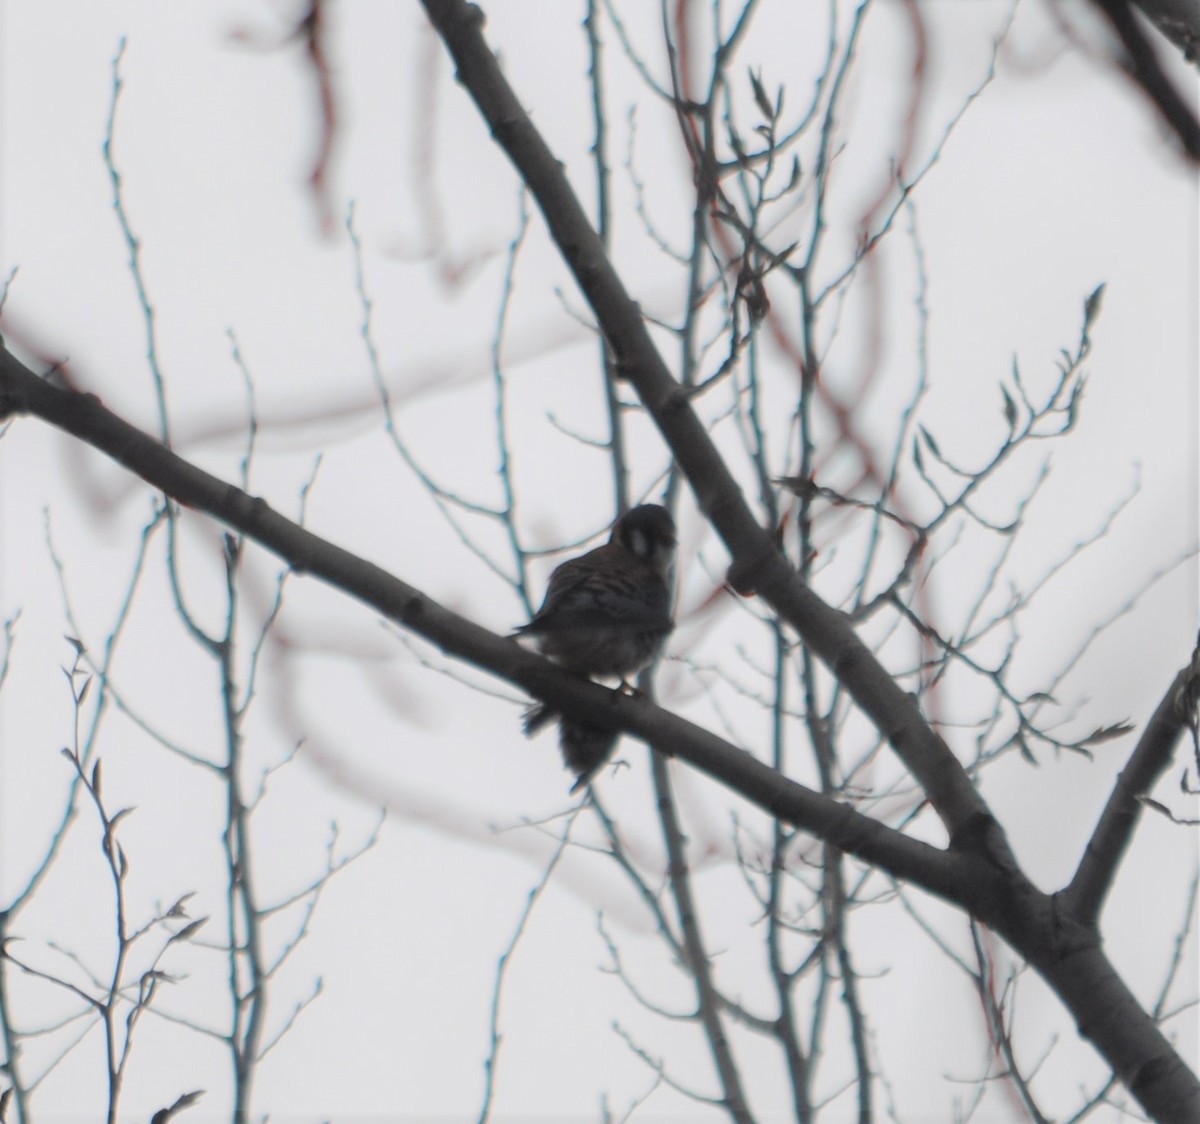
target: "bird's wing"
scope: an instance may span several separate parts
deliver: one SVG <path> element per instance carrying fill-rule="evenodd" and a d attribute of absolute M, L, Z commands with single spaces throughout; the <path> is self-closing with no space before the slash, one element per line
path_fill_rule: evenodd
<path fill-rule="evenodd" d="M 655 612 L 645 607 L 635 608 L 623 606 L 620 615 L 601 609 L 573 608 L 565 609 L 549 614 L 540 614 L 527 624 L 516 628 L 517 633 L 530 635 L 572 632 L 612 632 L 617 630 L 635 632 L 653 631 L 667 633 L 673 629 L 673 622 L 668 612 Z"/>
<path fill-rule="evenodd" d="M 577 630 L 582 631 L 620 629 L 666 631 L 672 630 L 669 590 L 656 576 L 649 582 L 639 567 L 601 566 L 592 556 L 598 552 L 590 553 L 562 564 L 552 575 L 543 605 L 531 622 L 516 631 L 531 634 Z"/>

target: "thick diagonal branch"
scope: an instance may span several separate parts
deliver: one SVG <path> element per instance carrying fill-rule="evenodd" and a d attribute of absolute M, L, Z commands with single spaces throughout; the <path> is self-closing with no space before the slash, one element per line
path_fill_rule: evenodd
<path fill-rule="evenodd" d="M 1105 958 L 1095 926 L 1078 925 L 1060 915 L 1049 898 L 1035 888 L 1018 868 L 999 825 L 946 744 L 921 716 L 915 699 L 905 693 L 858 638 L 845 616 L 826 604 L 802 582 L 765 529 L 758 526 L 734 478 L 655 347 L 638 308 L 622 284 L 570 186 L 562 167 L 532 124 L 482 36 L 483 13 L 463 0 L 423 0 L 427 13 L 455 61 L 458 76 L 539 205 L 552 236 L 591 307 L 616 359 L 618 372 L 631 382 L 687 477 L 700 506 L 733 555 L 729 580 L 739 592 L 759 594 L 838 678 L 887 739 L 924 790 L 949 833 L 952 845 L 978 872 L 983 891 L 970 908 L 1026 957 L 1058 993 L 1086 1035 L 1155 1120 L 1186 1122 L 1200 1120 L 1200 1085 Z"/>
<path fill-rule="evenodd" d="M 568 672 L 501 635 L 465 619 L 379 567 L 296 525 L 260 500 L 194 466 L 106 409 L 96 396 L 61 389 L 38 377 L 0 346 L 0 421 L 14 414 L 31 414 L 95 447 L 179 503 L 218 519 L 285 560 L 297 573 L 312 574 L 424 638 L 444 652 L 505 679 L 562 711 L 598 727 L 625 730 L 705 771 L 765 811 L 966 909 L 981 890 L 964 858 L 912 838 L 778 774 L 745 751 L 643 699 L 619 694 Z"/>
<path fill-rule="evenodd" d="M 762 597 L 844 684 L 917 779 L 941 819 L 954 847 L 988 853 L 994 862 L 1011 871 L 1016 869 L 1008 844 L 989 809 L 948 747 L 922 717 L 915 699 L 902 690 L 853 630 L 845 616 L 822 601 L 798 576 L 766 530 L 758 524 L 730 470 L 653 343 L 638 306 L 629 295 L 557 160 L 527 115 L 482 36 L 482 12 L 461 0 L 425 0 L 425 8 L 456 63 L 458 76 L 539 205 L 552 236 L 591 307 L 615 357 L 618 373 L 631 382 L 671 449 L 704 512 L 733 556 L 729 579 L 737 591 Z"/>
<path fill-rule="evenodd" d="M 1072 881 L 1060 896 L 1063 909 L 1086 925 L 1096 923 L 1143 810 L 1140 798 L 1148 793 L 1169 765 L 1182 734 L 1195 719 L 1194 709 L 1200 678 L 1200 651 L 1198 647 L 1191 664 L 1177 674 L 1141 735 L 1127 764 L 1118 776 L 1113 790 L 1090 839 Z"/>

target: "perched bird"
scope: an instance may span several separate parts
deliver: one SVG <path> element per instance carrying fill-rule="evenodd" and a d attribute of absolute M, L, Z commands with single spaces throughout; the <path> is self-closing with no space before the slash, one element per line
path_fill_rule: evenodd
<path fill-rule="evenodd" d="M 670 512 L 657 504 L 635 506 L 615 523 L 609 543 L 559 565 L 551 575 L 543 604 L 532 620 L 516 632 L 533 638 L 542 653 L 565 668 L 581 675 L 627 678 L 648 665 L 658 655 L 673 626 L 671 611 L 673 567 L 676 533 Z M 608 757 L 617 742 L 617 733 L 560 717 L 560 744 L 566 764 L 578 774 L 572 793 L 587 783 Z M 535 704 L 525 715 L 524 730 L 528 737 L 559 716 L 544 704 Z"/>

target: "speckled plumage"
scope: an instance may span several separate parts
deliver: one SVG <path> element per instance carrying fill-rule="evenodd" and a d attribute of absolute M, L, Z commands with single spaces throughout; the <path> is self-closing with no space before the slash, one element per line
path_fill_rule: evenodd
<path fill-rule="evenodd" d="M 536 616 L 517 632 L 534 638 L 541 652 L 562 666 L 581 675 L 628 678 L 656 659 L 673 627 L 671 610 L 675 528 L 670 513 L 659 505 L 644 505 L 632 509 L 615 524 L 609 543 L 561 564 L 551 575 L 544 601 Z M 560 741 L 565 763 L 580 775 L 572 791 L 582 786 L 601 766 L 616 744 L 617 735 L 564 718 L 560 723 Z M 538 703 L 527 712 L 524 729 L 531 736 L 558 715 Z"/>

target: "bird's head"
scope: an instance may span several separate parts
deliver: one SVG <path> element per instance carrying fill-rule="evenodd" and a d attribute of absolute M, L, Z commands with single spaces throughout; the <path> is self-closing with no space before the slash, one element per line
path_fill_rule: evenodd
<path fill-rule="evenodd" d="M 618 520 L 613 529 L 612 539 L 636 557 L 647 563 L 666 578 L 672 569 L 677 539 L 675 524 L 669 512 L 661 505 L 647 504 L 633 508 Z"/>

